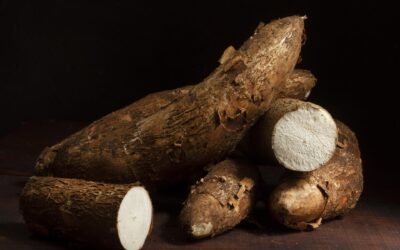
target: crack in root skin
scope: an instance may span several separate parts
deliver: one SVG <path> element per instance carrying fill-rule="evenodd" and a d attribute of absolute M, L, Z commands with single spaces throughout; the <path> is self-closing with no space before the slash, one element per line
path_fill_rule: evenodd
<path fill-rule="evenodd" d="M 192 229 L 194 225 L 201 225 L 211 223 L 213 227 L 207 236 L 219 234 L 233 227 L 247 216 L 255 201 L 253 189 L 259 179 L 259 174 L 256 168 L 240 160 L 229 159 L 221 162 L 211 167 L 209 173 L 192 187 L 190 194 L 185 203 L 180 215 L 180 222 L 186 228 Z M 192 234 L 192 230 L 188 230 L 189 236 L 197 238 L 199 237 Z"/>
<path fill-rule="evenodd" d="M 249 129 L 277 97 L 279 86 L 284 85 L 286 80 L 293 70 L 299 56 L 304 25 L 304 19 L 298 16 L 292 16 L 273 21 L 266 25 L 258 26 L 256 33 L 236 51 L 232 48 L 222 59 L 223 64 L 219 65 L 210 75 L 197 85 L 184 87 L 182 91 L 168 91 L 152 94 L 122 109 L 105 116 L 82 130 L 67 138 L 58 145 L 58 150 L 54 158 L 44 165 L 38 164 L 37 173 L 56 176 L 117 183 L 129 183 L 138 181 L 150 187 L 160 182 L 172 182 L 186 178 L 193 172 L 212 162 L 217 162 L 227 156 L 237 145 Z"/>
<path fill-rule="evenodd" d="M 363 189 L 363 174 L 359 148 L 356 136 L 346 125 L 336 120 L 340 140 L 345 142 L 337 146 L 334 154 L 330 161 L 320 168 L 310 172 L 301 173 L 297 172 L 289 173 L 272 193 L 270 198 L 269 207 L 273 216 L 281 223 L 291 228 L 298 230 L 315 229 L 321 224 L 322 220 L 328 220 L 346 214 L 355 207 L 359 199 Z M 309 196 L 305 196 L 306 192 Z"/>

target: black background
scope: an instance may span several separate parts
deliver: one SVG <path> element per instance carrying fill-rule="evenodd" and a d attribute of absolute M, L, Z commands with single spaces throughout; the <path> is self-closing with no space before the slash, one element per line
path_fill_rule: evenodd
<path fill-rule="evenodd" d="M 342 120 L 354 129 L 359 137 L 364 161 L 367 180 L 366 188 L 373 189 L 375 183 L 383 183 L 387 191 L 400 187 L 396 182 L 400 167 L 397 160 L 399 152 L 398 83 L 400 45 L 397 7 L 381 1 L 283 1 L 158 1 L 82 1 L 44 0 L 38 1 L 16 0 L 3 0 L 1 4 L 0 31 L 0 132 L 4 133 L 17 126 L 23 121 L 48 120 L 92 121 L 109 112 L 124 106 L 148 93 L 199 82 L 217 66 L 217 59 L 227 46 L 232 45 L 238 48 L 243 41 L 249 37 L 259 22 L 294 14 L 307 15 L 306 27 L 308 40 L 302 51 L 303 60 L 299 67 L 312 70 L 319 80 L 310 100 L 324 106 L 337 118 Z"/>

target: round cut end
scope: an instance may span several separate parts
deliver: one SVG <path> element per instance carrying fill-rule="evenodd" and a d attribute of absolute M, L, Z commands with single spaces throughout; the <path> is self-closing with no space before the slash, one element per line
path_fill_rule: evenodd
<path fill-rule="evenodd" d="M 296 110 L 285 114 L 280 119 L 275 125 L 272 136 L 272 148 L 275 156 L 279 163 L 290 170 L 299 171 L 311 171 L 320 167 L 328 161 L 332 156 L 335 150 L 336 146 L 337 131 L 336 124 L 330 114 L 321 107 L 313 104 L 309 104 L 300 107 Z"/>
<path fill-rule="evenodd" d="M 117 226 L 119 239 L 124 249 L 131 250 L 141 249 L 150 231 L 151 226 L 152 222 L 153 210 L 151 200 L 147 191 L 142 187 L 132 187 L 127 193 L 123 199 L 120 206 L 118 213 Z"/>

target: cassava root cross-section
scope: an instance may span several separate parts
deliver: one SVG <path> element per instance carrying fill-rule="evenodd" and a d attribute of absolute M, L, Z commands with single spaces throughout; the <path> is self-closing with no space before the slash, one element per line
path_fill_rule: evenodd
<path fill-rule="evenodd" d="M 70 177 L 111 182 L 132 182 L 138 180 L 146 184 L 162 181 L 171 181 L 187 176 L 195 170 L 211 162 L 216 162 L 222 159 L 233 150 L 248 130 L 279 95 L 282 90 L 281 86 L 289 76 L 298 60 L 302 42 L 304 18 L 297 15 L 273 21 L 266 25 L 259 26 L 251 38 L 247 41 L 204 80 L 192 88 L 180 99 L 170 103 L 157 112 L 137 122 L 129 122 L 137 120 L 128 111 L 125 117 L 115 114 L 115 119 L 108 120 L 106 127 L 101 120 L 82 132 L 76 134 L 45 151 L 39 158 L 36 168 L 37 175 L 51 175 L 63 177 Z"/>
<path fill-rule="evenodd" d="M 334 154 L 330 161 L 320 168 L 310 172 L 289 172 L 282 182 L 273 192 L 270 197 L 269 203 L 269 207 L 272 214 L 278 221 L 288 227 L 299 230 L 317 228 L 320 224 L 322 220 L 331 219 L 339 216 L 344 215 L 354 208 L 363 190 L 363 181 L 362 166 L 358 144 L 355 134 L 349 128 L 339 121 L 336 121 L 339 133 L 336 149 Z"/>
<path fill-rule="evenodd" d="M 253 145 L 246 145 L 252 154 L 260 160 L 266 162 L 271 159 L 275 160 L 284 167 L 296 171 L 312 171 L 324 165 L 332 156 L 336 148 L 337 128 L 334 120 L 326 110 L 315 104 L 294 99 L 288 98 L 283 98 L 276 101 L 266 113 L 251 130 L 247 140 Z"/>
<path fill-rule="evenodd" d="M 259 174 L 257 168 L 243 160 L 235 159 L 228 159 L 210 167 L 208 174 L 193 186 L 181 212 L 180 217 L 181 224 L 188 235 L 194 238 L 202 238 L 216 235 L 232 228 L 241 222 L 249 213 L 255 201 L 255 196 L 254 187 L 259 180 Z"/>
<path fill-rule="evenodd" d="M 151 201 L 148 193 L 143 187 L 130 184 L 107 184 L 81 180 L 50 177 L 31 177 L 24 188 L 20 198 L 20 207 L 25 221 L 28 227 L 33 233 L 44 236 L 73 240 L 104 249 L 123 249 L 132 250 L 141 248 L 150 232 L 153 214 Z"/>

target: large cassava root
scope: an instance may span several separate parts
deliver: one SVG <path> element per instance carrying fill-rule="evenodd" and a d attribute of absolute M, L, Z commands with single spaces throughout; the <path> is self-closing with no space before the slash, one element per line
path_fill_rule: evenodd
<path fill-rule="evenodd" d="M 66 145 L 71 141 L 80 139 L 83 144 L 87 140 L 92 140 L 99 136 L 105 136 L 115 130 L 117 125 L 120 129 L 126 128 L 152 115 L 182 98 L 193 88 L 193 85 L 188 85 L 180 88 L 158 92 L 150 94 L 122 109 L 109 114 L 102 118 L 94 122 L 85 128 L 66 139 L 60 143 L 52 147 L 44 149 L 37 161 L 36 166 L 36 174 L 41 175 L 50 175 L 61 172 L 62 170 L 53 171 L 50 166 L 55 159 L 58 150 Z M 315 85 L 317 79 L 310 71 L 301 69 L 295 69 L 284 82 L 278 92 L 278 96 L 281 98 L 305 99 Z M 69 176 L 68 172 L 62 175 Z M 119 179 L 113 181 L 117 183 Z"/>
<path fill-rule="evenodd" d="M 202 238 L 219 234 L 232 228 L 246 218 L 250 211 L 255 201 L 255 196 L 254 187 L 259 180 L 259 174 L 257 168 L 243 160 L 235 159 L 229 159 L 212 166 L 206 176 L 198 181 L 195 185 L 191 187 L 191 191 L 185 203 L 180 215 L 180 221 L 184 229 L 189 236 L 195 238 Z"/>
<path fill-rule="evenodd" d="M 146 184 L 162 181 L 170 181 L 184 177 L 210 162 L 217 162 L 231 152 L 247 131 L 282 92 L 282 85 L 292 71 L 298 59 L 302 41 L 304 17 L 293 16 L 273 21 L 265 26 L 261 25 L 250 39 L 244 43 L 240 49 L 231 53 L 216 70 L 200 83 L 192 88 L 180 99 L 170 103 L 157 112 L 136 122 L 135 114 L 131 114 L 128 107 L 126 113 L 118 111 L 111 116 L 106 117 L 45 151 L 39 158 L 36 168 L 37 175 L 51 175 L 63 177 L 70 177 L 111 182 L 132 182 L 138 180 Z"/>
<path fill-rule="evenodd" d="M 115 130 L 117 125 L 121 129 L 126 128 L 152 115 L 182 98 L 193 88 L 193 85 L 188 85 L 180 88 L 158 92 L 150 94 L 122 109 L 109 114 L 93 123 L 56 145 L 52 147 L 44 149 L 37 161 L 36 166 L 36 174 L 41 175 L 50 175 L 54 173 L 49 164 L 54 161 L 58 150 L 66 145 L 71 141 L 80 139 L 83 144 L 87 140 L 93 140 L 99 136 L 105 136 Z M 316 83 L 316 78 L 310 71 L 301 69 L 295 69 L 284 82 L 278 92 L 279 98 L 292 98 L 301 100 L 306 98 Z M 61 169 L 54 172 L 56 173 L 62 171 Z M 64 175 L 70 176 L 67 171 Z M 118 183 L 118 180 L 113 181 Z"/>
<path fill-rule="evenodd" d="M 148 193 L 143 187 L 130 184 L 107 184 L 81 180 L 50 177 L 31 177 L 27 183 L 20 197 L 20 206 L 25 221 L 29 229 L 35 234 L 73 240 L 104 249 L 140 249 L 150 232 L 152 220 L 152 205 Z"/>
<path fill-rule="evenodd" d="M 116 130 L 123 130 L 130 131 L 131 127 L 136 125 L 136 123 L 152 115 L 185 96 L 193 86 L 190 85 L 172 90 L 166 90 L 150 94 L 126 107 L 117 111 L 113 112 L 94 122 L 88 126 L 67 138 L 54 146 L 45 148 L 38 158 L 35 168 L 36 175 L 51 175 L 71 177 L 75 176 L 72 169 L 65 169 L 61 168 L 64 164 L 68 166 L 69 162 L 63 163 L 57 161 L 62 161 L 62 159 L 56 159 L 60 150 L 70 147 L 70 145 L 80 143 L 79 149 L 86 151 L 92 151 L 87 148 L 91 145 L 99 141 L 106 141 L 109 134 Z M 96 172 L 92 173 L 85 173 L 90 176 L 81 175 L 80 178 L 89 179 L 102 179 L 107 180 L 107 177 L 96 177 Z M 125 177 L 114 174 L 115 179 L 109 180 L 112 182 L 121 182 L 120 179 Z M 112 153 L 104 151 L 102 157 L 112 157 Z M 114 171 L 105 166 L 102 171 Z M 99 169 L 104 164 L 99 161 Z M 87 159 L 83 156 L 83 160 Z"/>
<path fill-rule="evenodd" d="M 245 146 L 254 157 L 263 162 L 273 159 L 282 166 L 291 170 L 298 171 L 312 171 L 324 165 L 332 156 L 336 148 L 337 128 L 334 120 L 328 112 L 324 108 L 312 103 L 290 98 L 283 98 L 276 101 L 266 113 L 251 130 L 247 139 L 248 144 L 254 144 Z"/>
<path fill-rule="evenodd" d="M 331 219 L 348 213 L 356 204 L 362 192 L 363 186 L 363 181 L 362 166 L 358 144 L 355 134 L 349 128 L 339 121 L 336 121 L 339 133 L 336 150 L 330 161 L 319 169 L 309 172 L 289 172 L 282 182 L 273 192 L 270 197 L 269 203 L 269 207 L 272 214 L 278 221 L 288 227 L 299 230 L 303 230 L 318 227 L 322 220 Z"/>

